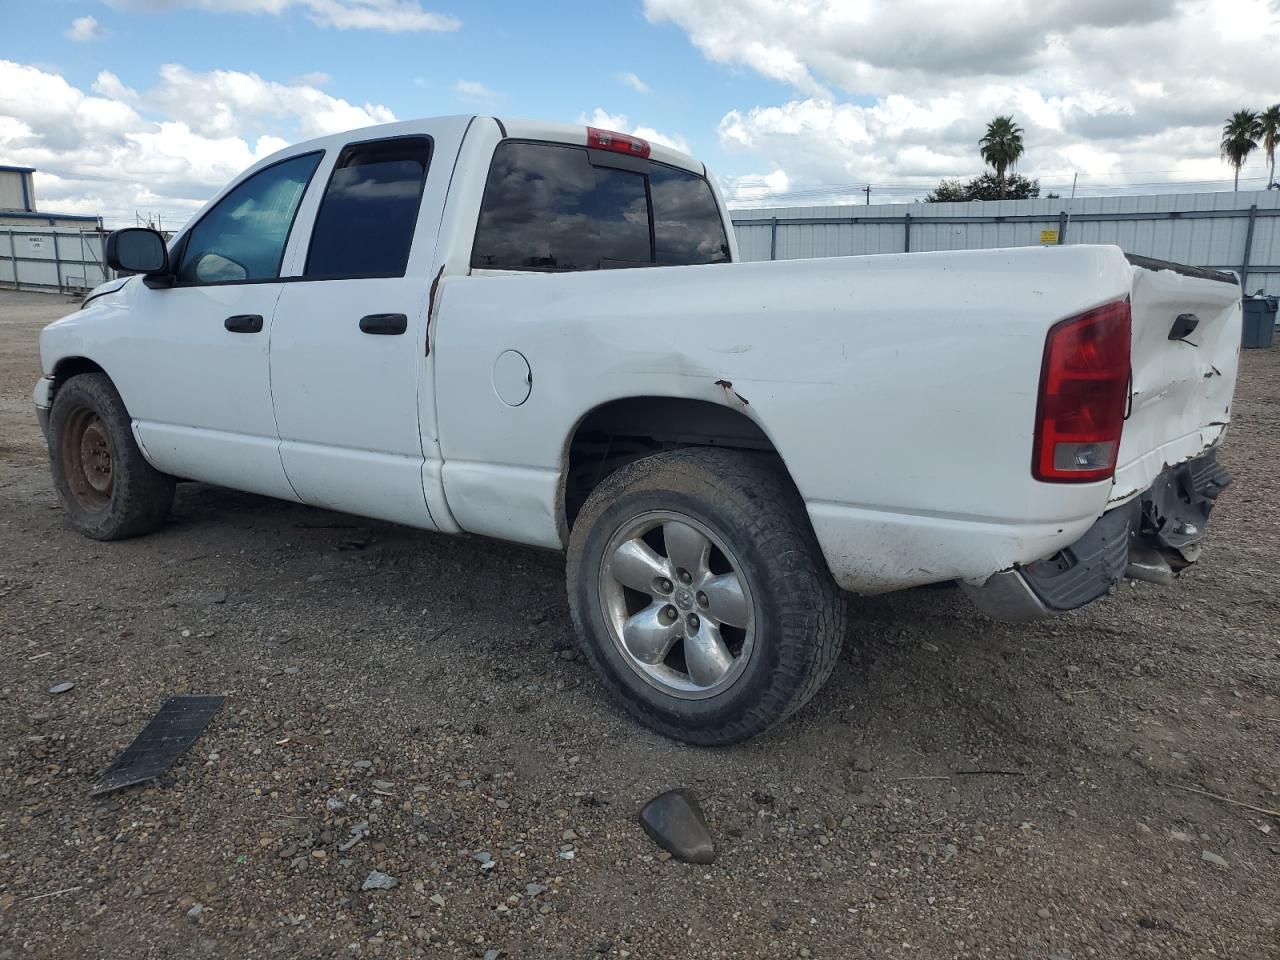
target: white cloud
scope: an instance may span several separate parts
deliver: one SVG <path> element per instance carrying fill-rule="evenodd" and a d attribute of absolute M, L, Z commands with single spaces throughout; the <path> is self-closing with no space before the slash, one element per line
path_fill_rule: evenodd
<path fill-rule="evenodd" d="M 373 104 L 355 105 L 305 84 L 271 82 L 254 74 L 231 71 L 193 72 L 179 65 L 165 65 L 155 86 L 140 93 L 124 86 L 113 73 L 102 71 L 87 94 L 58 75 L 33 66 L 0 60 L 0 155 L 8 161 L 38 168 L 38 197 L 42 209 L 103 214 L 111 221 L 131 221 L 135 208 L 181 221 L 244 168 L 291 143 L 313 136 L 396 119 L 388 107 Z"/>
<path fill-rule="evenodd" d="M 108 99 L 124 101 L 132 103 L 137 101 L 138 95 L 136 91 L 124 85 L 114 73 L 104 70 L 99 73 L 91 88 L 95 92 Z"/>
<path fill-rule="evenodd" d="M 73 20 L 65 34 L 67 38 L 75 42 L 89 42 L 104 39 L 106 35 L 106 31 L 93 16 L 86 15 Z"/>
<path fill-rule="evenodd" d="M 942 176 L 973 175 L 983 169 L 976 145 L 987 119 L 1010 112 L 1025 129 L 1027 152 L 1018 169 L 1049 184 L 1069 184 L 1074 172 L 1086 174 L 1091 185 L 1203 178 L 1230 180 L 1230 171 L 1218 158 L 1218 134 L 1227 113 L 1280 101 L 1280 81 L 1262 51 L 1280 41 L 1276 12 L 1269 0 L 1044 0 L 1035 4 L 1010 4 L 1001 0 L 902 0 L 892 4 L 858 0 L 644 0 L 649 20 L 676 22 L 707 59 L 785 83 L 796 93 L 784 102 L 730 110 L 719 126 L 722 147 L 748 155 L 757 168 L 786 172 L 790 188 L 875 182 L 922 194 Z"/>
<path fill-rule="evenodd" d="M 579 116 L 578 122 L 603 129 L 631 134 L 651 142 L 658 143 L 686 153 L 691 152 L 688 144 L 684 137 L 678 134 L 661 132 L 651 127 L 642 124 L 633 126 L 626 115 L 611 114 L 598 106 L 589 118 L 584 114 Z"/>
<path fill-rule="evenodd" d="M 623 72 L 618 74 L 618 80 L 625 85 L 642 94 L 648 94 L 650 90 L 649 86 L 634 73 L 635 72 Z"/>
<path fill-rule="evenodd" d="M 501 95 L 480 82 L 460 79 L 453 85 L 454 92 L 465 100 L 480 103 L 490 103 L 499 99 Z"/>
<path fill-rule="evenodd" d="M 316 25 L 343 30 L 349 29 L 376 30 L 389 32 L 450 31 L 458 29 L 461 24 L 457 17 L 425 11 L 417 0 L 107 0 L 109 5 L 126 9 L 160 10 L 184 7 L 220 12 L 280 15 L 291 9 L 301 9 Z"/>

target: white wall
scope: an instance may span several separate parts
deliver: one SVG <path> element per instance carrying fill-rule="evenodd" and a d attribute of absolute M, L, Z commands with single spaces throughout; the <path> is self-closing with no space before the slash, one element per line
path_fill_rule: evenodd
<path fill-rule="evenodd" d="M 100 232 L 36 226 L 0 226 L 0 285 L 22 287 L 58 289 L 90 289 L 106 280 L 111 274 L 102 267 L 104 233 Z"/>
<path fill-rule="evenodd" d="M 903 252 L 906 238 L 905 216 L 910 215 L 910 251 L 974 249 L 1039 244 L 1041 231 L 1059 229 L 1063 212 L 1071 214 L 1065 230 L 1065 243 L 1114 243 L 1130 253 L 1199 266 L 1240 272 L 1243 261 L 1251 205 L 1256 208 L 1246 292 L 1264 288 L 1270 294 L 1280 294 L 1280 215 L 1280 191 L 1244 191 L 1233 193 L 1174 194 L 1018 201 L 746 209 L 732 211 L 743 260 L 769 260 L 773 226 L 768 221 L 776 217 L 776 257 L 780 259 Z M 946 218 L 981 218 L 988 221 L 996 217 L 1020 218 L 1003 222 L 959 222 Z M 817 223 L 813 221 L 856 218 L 856 222 Z"/>
<path fill-rule="evenodd" d="M 9 170 L 0 170 L 0 210 L 14 210 L 21 211 L 34 209 L 34 192 L 29 173 Z M 23 183 L 26 179 L 28 191 L 26 201 L 24 204 Z"/>

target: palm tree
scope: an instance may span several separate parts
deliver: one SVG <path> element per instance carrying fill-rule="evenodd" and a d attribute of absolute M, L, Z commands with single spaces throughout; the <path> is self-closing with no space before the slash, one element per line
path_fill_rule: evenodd
<path fill-rule="evenodd" d="M 1234 169 L 1234 189 L 1238 191 L 1239 172 L 1249 153 L 1258 146 L 1257 139 L 1263 134 L 1261 121 L 1255 112 L 1248 110 L 1240 110 L 1232 114 L 1223 126 L 1221 145 L 1221 155 Z"/>
<path fill-rule="evenodd" d="M 1262 144 L 1270 167 L 1269 180 L 1269 186 L 1275 182 L 1275 154 L 1277 145 L 1280 140 L 1280 104 L 1274 104 L 1262 112 L 1259 117 L 1261 128 Z"/>
<path fill-rule="evenodd" d="M 1004 198 L 1005 188 L 1005 175 L 1008 168 L 1015 165 L 1024 152 L 1023 129 L 1017 126 L 1012 116 L 997 116 L 987 124 L 985 135 L 979 142 L 981 157 L 995 169 L 1000 198 Z"/>

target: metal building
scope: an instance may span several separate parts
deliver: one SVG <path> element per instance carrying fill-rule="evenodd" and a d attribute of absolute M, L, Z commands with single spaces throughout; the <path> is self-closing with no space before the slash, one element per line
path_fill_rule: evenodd
<path fill-rule="evenodd" d="M 36 290 L 87 290 L 107 279 L 108 273 L 102 260 L 104 231 L 101 217 L 39 211 L 36 205 L 33 167 L 0 165 L 0 284 Z"/>
<path fill-rule="evenodd" d="M 1244 291 L 1280 294 L 1280 190 L 1182 194 L 1143 195 L 1012 201 L 743 209 L 731 211 L 743 260 L 759 260 L 1073 243 L 1115 243 L 1129 253 L 1240 273 Z"/>

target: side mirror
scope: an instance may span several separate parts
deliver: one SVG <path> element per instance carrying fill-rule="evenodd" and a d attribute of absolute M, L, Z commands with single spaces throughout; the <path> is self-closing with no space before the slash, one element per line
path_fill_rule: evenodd
<path fill-rule="evenodd" d="M 154 230 L 143 228 L 127 228 L 114 231 L 106 238 L 105 257 L 108 266 L 118 272 L 149 275 L 169 273 L 169 261 L 165 241 L 161 234 Z"/>

